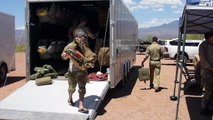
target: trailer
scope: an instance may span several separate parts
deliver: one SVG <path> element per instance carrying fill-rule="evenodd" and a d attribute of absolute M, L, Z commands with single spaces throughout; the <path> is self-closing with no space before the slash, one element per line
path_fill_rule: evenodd
<path fill-rule="evenodd" d="M 26 0 L 26 18 L 27 46 L 26 59 L 27 69 L 27 83 L 8 97 L 0 102 L 0 118 L 5 119 L 30 119 L 34 120 L 41 119 L 76 119 L 81 120 L 90 119 L 94 119 L 96 115 L 98 107 L 103 100 L 108 90 L 108 89 L 115 88 L 119 84 L 126 85 L 129 72 L 136 60 L 136 47 L 138 36 L 138 23 L 125 5 L 122 0 Z M 68 68 L 69 61 L 65 61 L 60 58 L 60 52 L 54 51 L 51 48 L 55 47 L 60 49 L 59 45 L 54 46 L 53 43 L 57 43 L 63 46 L 63 43 L 67 43 L 69 38 L 67 34 L 72 27 L 76 25 L 81 17 L 82 16 L 87 17 L 88 21 L 88 27 L 97 35 L 96 43 L 98 42 L 102 43 L 99 49 L 96 47 L 99 46 L 88 40 L 91 45 L 93 50 L 98 54 L 101 49 L 108 49 L 109 55 L 109 62 L 102 62 L 106 60 L 106 58 L 99 61 L 99 65 L 95 66 L 91 71 L 95 72 L 100 71 L 109 73 L 107 80 L 99 81 L 90 81 L 86 86 L 85 107 L 89 109 L 89 114 L 85 114 L 77 112 L 78 106 L 78 93 L 74 92 L 73 99 L 77 106 L 69 106 L 67 102 L 68 96 L 67 90 L 68 86 L 67 80 L 64 76 Z M 36 86 L 34 80 L 30 80 L 29 76 L 34 73 L 34 68 L 41 65 L 48 64 L 52 66 L 60 76 L 52 81 L 54 81 L 53 85 Z M 38 46 L 50 46 L 46 49 L 50 54 L 38 54 Z"/>
<path fill-rule="evenodd" d="M 8 73 L 15 70 L 15 49 L 16 45 L 15 40 L 15 17 L 11 15 L 1 12 L 0 13 L 0 52 L 1 50 L 0 59 L 0 82 L 4 82 L 7 78 L 7 73 Z"/>

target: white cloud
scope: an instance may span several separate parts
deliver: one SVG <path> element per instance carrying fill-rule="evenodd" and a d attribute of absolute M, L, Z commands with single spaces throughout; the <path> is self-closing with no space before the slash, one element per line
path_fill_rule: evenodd
<path fill-rule="evenodd" d="M 24 30 L 25 28 L 25 26 L 20 26 L 15 28 L 17 30 Z"/>
<path fill-rule="evenodd" d="M 153 9 L 153 11 L 164 11 L 164 8 L 156 8 L 158 9 Z"/>
<path fill-rule="evenodd" d="M 137 3 L 132 0 L 124 0 L 124 2 L 128 5 L 137 5 L 135 4 Z"/>
<path fill-rule="evenodd" d="M 182 10 L 176 10 L 173 12 L 179 14 L 183 12 Z"/>
<path fill-rule="evenodd" d="M 164 24 L 167 24 L 173 21 L 178 20 L 178 18 L 173 18 L 161 19 L 156 18 L 152 19 L 149 21 L 139 23 L 139 28 L 145 28 L 157 26 Z"/>
<path fill-rule="evenodd" d="M 170 8 L 177 9 L 182 9 L 177 6 L 179 6 L 183 5 L 183 0 L 141 0 L 137 2 L 136 1 L 138 0 L 124 0 L 124 1 L 130 10 L 132 11 L 140 9 L 150 9 L 154 11 L 164 11 L 164 7 L 170 5 L 168 6 L 173 6 Z M 176 6 L 176 8 L 173 7 Z"/>

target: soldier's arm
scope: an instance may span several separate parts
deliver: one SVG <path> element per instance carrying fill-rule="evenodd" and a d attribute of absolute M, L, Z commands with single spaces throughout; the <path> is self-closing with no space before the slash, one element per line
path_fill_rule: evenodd
<path fill-rule="evenodd" d="M 144 62 L 149 58 L 150 51 L 149 47 L 148 47 L 145 53 L 145 56 L 143 60 L 142 61 L 141 65 L 144 66 Z"/>
<path fill-rule="evenodd" d="M 199 54 L 201 65 L 206 69 L 211 69 L 211 66 L 206 57 L 207 55 L 205 49 L 206 49 L 206 45 L 205 44 L 201 44 L 199 48 Z"/>
<path fill-rule="evenodd" d="M 70 57 L 65 51 L 67 50 L 68 46 L 66 46 L 61 54 L 61 58 L 64 60 L 66 60 Z"/>

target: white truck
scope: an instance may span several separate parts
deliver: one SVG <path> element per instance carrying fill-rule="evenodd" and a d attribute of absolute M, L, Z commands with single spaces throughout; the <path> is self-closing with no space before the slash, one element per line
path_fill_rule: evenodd
<path fill-rule="evenodd" d="M 136 60 L 136 45 L 138 38 L 138 23 L 125 5 L 122 0 L 26 0 L 26 22 L 27 40 L 28 38 L 26 55 L 27 71 L 27 83 L 4 100 L 0 102 L 0 118 L 5 119 L 32 119 L 30 120 L 47 119 L 61 120 L 70 119 L 77 120 L 94 119 L 99 105 L 104 98 L 109 88 L 115 88 L 120 83 L 127 84 L 128 73 Z M 94 72 L 100 71 L 99 67 L 104 71 L 109 70 L 108 79 L 103 81 L 90 81 L 86 86 L 85 107 L 89 109 L 89 114 L 83 114 L 78 112 L 78 92 L 74 93 L 73 99 L 77 106 L 69 106 L 67 102 L 68 96 L 67 90 L 68 88 L 68 84 L 67 79 L 63 76 L 68 68 L 69 61 L 65 61 L 60 58 L 60 54 L 47 54 L 42 56 L 38 52 L 38 45 L 51 46 L 53 41 L 63 43 L 63 42 L 67 43 L 68 39 L 68 34 L 69 28 L 76 25 L 76 24 L 82 16 L 86 16 L 88 20 L 88 26 L 97 36 L 96 42 L 104 43 L 102 47 L 109 47 L 109 65 L 105 66 L 100 65 Z M 34 73 L 33 69 L 37 66 L 41 66 L 45 64 L 48 64 L 52 66 L 60 76 L 56 79 L 52 80 L 55 82 L 52 85 L 36 86 L 34 80 L 29 80 L 29 76 Z M 93 44 L 96 48 L 98 46 Z"/>
<path fill-rule="evenodd" d="M 188 60 L 192 61 L 194 58 L 194 56 L 198 54 L 198 50 L 199 46 L 203 41 L 204 40 L 186 40 L 185 43 L 184 59 L 184 61 L 188 61 Z M 177 47 L 178 49 L 178 40 L 176 39 L 172 39 L 174 40 L 168 40 L 167 45 L 164 45 L 164 46 L 166 49 L 166 53 L 168 54 L 169 58 L 176 59 L 176 58 L 178 54 Z M 183 44 L 181 41 L 181 48 L 180 53 L 182 53 L 182 44 Z"/>
<path fill-rule="evenodd" d="M 11 15 L 1 12 L 0 13 L 0 52 L 1 50 L 0 57 L 0 82 L 3 82 L 7 77 L 7 73 L 8 73 L 15 70 L 15 46 L 16 48 L 15 39 L 15 17 Z"/>

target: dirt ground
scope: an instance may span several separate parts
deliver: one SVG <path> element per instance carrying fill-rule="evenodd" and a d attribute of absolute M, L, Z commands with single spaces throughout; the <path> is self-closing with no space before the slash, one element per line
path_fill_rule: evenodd
<path fill-rule="evenodd" d="M 96 120 L 172 120 L 176 118 L 177 105 L 177 101 L 171 101 L 169 96 L 173 95 L 176 65 L 174 60 L 162 60 L 161 78 L 161 86 L 162 90 L 156 94 L 153 89 L 144 89 L 149 87 L 149 82 L 145 83 L 137 79 L 138 74 L 138 70 L 140 67 L 140 63 L 144 56 L 142 55 L 137 55 L 136 63 L 131 71 L 130 75 L 129 80 L 126 86 L 114 88 L 109 90 L 97 113 Z M 212 117 L 205 117 L 200 114 L 201 92 L 196 88 L 190 88 L 187 92 L 181 89 L 179 106 L 178 115 L 178 120 L 212 120 Z M 26 74 L 25 53 L 16 53 L 16 70 L 8 74 L 8 78 L 4 86 L 4 82 L 0 84 L 0 101 L 6 97 L 19 88 L 25 84 L 26 80 L 25 78 Z M 145 67 L 148 67 L 148 59 L 145 65 Z M 182 83 L 186 82 L 185 81 L 184 76 Z M 176 96 L 178 91 L 177 89 L 175 94 Z M 184 84 L 181 84 L 182 88 Z"/>

